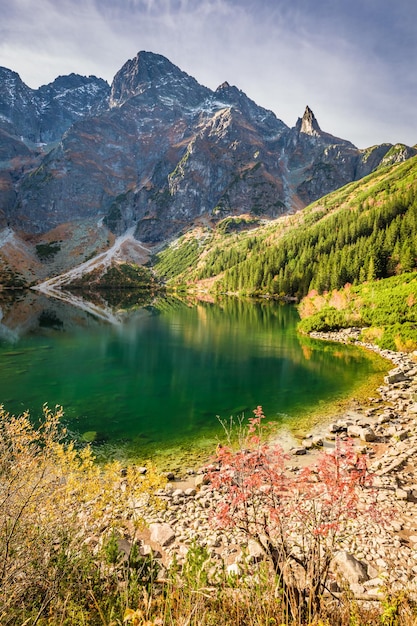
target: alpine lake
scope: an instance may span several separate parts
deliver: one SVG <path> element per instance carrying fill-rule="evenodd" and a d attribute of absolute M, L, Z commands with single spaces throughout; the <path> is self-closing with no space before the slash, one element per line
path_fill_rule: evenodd
<path fill-rule="evenodd" d="M 314 340 L 297 333 L 298 312 L 295 307 L 268 300 L 245 300 L 227 297 L 211 302 L 188 298 L 142 298 L 135 294 L 125 294 L 108 302 L 97 296 L 92 303 L 87 296 L 68 297 L 66 301 L 31 292 L 0 302 L 0 402 L 8 413 L 19 414 L 27 410 L 35 421 L 40 417 L 45 403 L 52 409 L 57 405 L 64 407 L 64 424 L 76 441 L 90 442 L 98 459 L 118 458 L 141 462 L 151 458 L 161 469 L 177 471 L 208 459 L 225 436 L 219 417 L 227 422 L 242 416 L 251 417 L 259 404 L 285 447 L 297 442 L 305 433 L 348 409 L 357 401 L 374 393 L 388 367 L 386 361 L 374 354 L 354 346 Z"/>

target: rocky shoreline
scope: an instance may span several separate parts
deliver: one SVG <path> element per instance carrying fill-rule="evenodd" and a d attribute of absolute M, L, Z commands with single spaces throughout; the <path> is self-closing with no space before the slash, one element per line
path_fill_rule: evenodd
<path fill-rule="evenodd" d="M 360 329 L 349 329 L 334 333 L 313 333 L 314 338 L 355 344 L 376 352 L 394 364 L 378 390 L 379 396 L 369 399 L 369 404 L 347 412 L 320 433 L 306 437 L 301 446 L 292 449 L 289 471 L 298 472 L 300 463 L 313 462 L 320 449 L 330 449 L 336 437 L 353 437 L 360 448 L 368 454 L 370 461 L 369 471 L 374 475 L 374 485 L 378 491 L 378 507 L 388 520 L 384 525 L 367 520 L 366 525 L 359 519 L 354 522 L 353 531 L 341 547 L 335 568 L 356 597 L 374 599 L 381 595 L 384 587 L 394 591 L 404 590 L 417 599 L 417 468 L 414 463 L 417 456 L 417 353 L 409 354 L 388 351 L 359 341 Z M 261 548 L 238 532 L 214 530 L 209 523 L 213 508 L 222 497 L 212 490 L 202 470 L 195 471 L 190 469 L 186 478 L 169 475 L 166 487 L 158 492 L 163 505 L 160 510 L 135 502 L 134 515 L 145 520 L 148 528 L 135 538 L 140 539 L 142 554 L 154 553 L 164 566 L 168 565 L 174 556 L 181 563 L 190 547 L 194 542 L 206 548 L 214 562 L 231 574 L 239 575 L 249 565 L 254 568 L 262 558 Z M 334 580 L 332 584 L 335 592 L 341 589 Z"/>

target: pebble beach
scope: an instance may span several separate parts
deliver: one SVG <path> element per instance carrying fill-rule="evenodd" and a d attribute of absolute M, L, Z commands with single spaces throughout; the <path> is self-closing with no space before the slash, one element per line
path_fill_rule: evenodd
<path fill-rule="evenodd" d="M 356 519 L 349 537 L 341 544 L 335 557 L 334 570 L 358 599 L 378 599 L 386 588 L 396 591 L 405 590 L 412 598 L 417 596 L 417 355 L 388 351 L 359 341 L 360 329 L 348 329 L 334 333 L 313 333 L 314 338 L 357 344 L 368 350 L 373 350 L 393 364 L 373 398 L 338 417 L 335 421 L 322 425 L 319 432 L 310 433 L 298 446 L 291 448 L 288 470 L 296 474 L 303 465 L 314 462 L 318 455 L 332 449 L 335 439 L 353 438 L 357 447 L 369 457 L 368 469 L 373 478 L 373 486 L 377 491 L 377 501 L 381 514 L 387 515 L 384 524 Z M 213 561 L 230 573 L 239 576 L 243 569 L 243 560 L 254 567 L 263 557 L 260 547 L 239 532 L 215 530 L 210 522 L 217 502 L 221 499 L 221 495 L 212 490 L 203 469 L 189 468 L 183 477 L 167 473 L 167 485 L 158 492 L 162 505 L 154 509 L 140 502 L 134 503 L 134 517 L 145 519 L 146 527 L 140 534 L 126 538 L 125 549 L 133 539 L 140 540 L 142 554 L 154 553 L 164 567 L 168 567 L 174 556 L 179 563 L 184 559 L 191 545 L 196 543 L 206 548 Z M 340 591 L 335 577 L 333 591 Z M 362 498 L 368 497 L 365 489 Z"/>

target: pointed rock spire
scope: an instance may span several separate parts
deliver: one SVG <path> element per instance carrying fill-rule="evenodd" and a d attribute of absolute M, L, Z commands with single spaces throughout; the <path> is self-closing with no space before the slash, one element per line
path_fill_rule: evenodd
<path fill-rule="evenodd" d="M 304 114 L 302 118 L 298 118 L 296 125 L 296 129 L 300 132 L 312 136 L 318 136 L 321 134 L 321 130 L 316 118 L 312 110 L 307 105 Z"/>

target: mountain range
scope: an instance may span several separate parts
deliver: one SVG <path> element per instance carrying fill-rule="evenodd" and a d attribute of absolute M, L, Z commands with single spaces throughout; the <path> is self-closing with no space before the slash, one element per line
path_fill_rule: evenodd
<path fill-rule="evenodd" d="M 403 161 L 417 154 L 416 148 L 403 145 L 384 144 L 363 150 L 322 130 L 309 106 L 291 129 L 273 113 L 259 106 L 238 88 L 225 82 L 214 91 L 202 85 L 163 56 L 149 52 L 141 52 L 118 71 L 110 85 L 100 78 L 75 75 L 61 76 L 50 84 L 35 90 L 24 84 L 16 72 L 0 67 L 0 253 L 2 257 L 2 282 L 6 273 L 19 270 L 27 283 L 64 271 L 111 247 L 118 236 L 127 235 L 147 249 L 162 245 L 199 224 L 211 227 L 226 217 L 248 215 L 258 219 L 271 219 L 296 212 L 315 200 L 384 166 Z"/>

